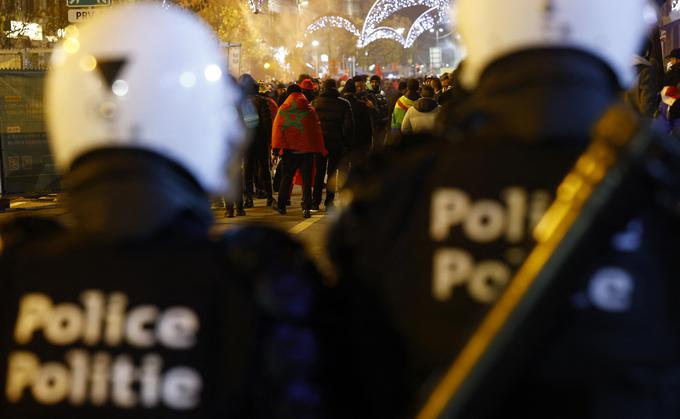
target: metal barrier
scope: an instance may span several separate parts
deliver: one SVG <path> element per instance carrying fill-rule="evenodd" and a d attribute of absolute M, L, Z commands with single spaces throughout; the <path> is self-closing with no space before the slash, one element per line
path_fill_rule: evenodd
<path fill-rule="evenodd" d="M 11 49 L 0 49 L 0 70 L 44 70 L 47 66 L 53 50 L 49 48 L 13 48 Z"/>
<path fill-rule="evenodd" d="M 55 168 L 47 140 L 44 119 L 43 97 L 44 71 L 0 71 L 0 211 L 7 208 L 9 195 L 33 195 L 59 191 L 60 181 Z"/>

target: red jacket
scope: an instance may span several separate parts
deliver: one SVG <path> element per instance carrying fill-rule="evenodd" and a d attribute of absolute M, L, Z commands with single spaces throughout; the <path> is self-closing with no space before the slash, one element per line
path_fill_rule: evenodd
<path fill-rule="evenodd" d="M 282 150 L 289 150 L 301 152 L 309 152 L 327 154 L 320 122 L 318 115 L 310 103 L 303 94 L 293 92 L 280 107 L 274 121 L 272 140 L 272 148 Z"/>

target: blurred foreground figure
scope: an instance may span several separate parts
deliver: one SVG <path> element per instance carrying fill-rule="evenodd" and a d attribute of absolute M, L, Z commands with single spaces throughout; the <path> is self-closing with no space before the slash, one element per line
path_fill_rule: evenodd
<path fill-rule="evenodd" d="M 213 240 L 208 236 L 212 215 L 207 194 L 238 190 L 226 170 L 233 162 L 237 171 L 245 138 L 237 85 L 226 81 L 219 45 L 208 27 L 186 12 L 147 4 L 117 7 L 68 34 L 64 44 L 56 50 L 47 83 L 48 126 L 55 159 L 65 176 L 67 205 L 73 221 L 65 228 L 39 220 L 20 219 L 2 231 L 3 253 L 0 259 L 0 378 L 0 415 L 3 419 L 156 418 L 302 418 L 327 417 L 320 410 L 322 395 L 314 377 L 319 357 L 316 332 L 308 324 L 315 307 L 317 273 L 299 245 L 283 234 L 265 229 L 238 230 Z"/>
<path fill-rule="evenodd" d="M 413 142 L 400 152 L 376 158 L 352 173 L 346 187 L 352 200 L 330 235 L 329 248 L 340 275 L 339 284 L 351 306 L 346 315 L 351 342 L 345 350 L 352 357 L 359 384 L 375 390 L 375 411 L 365 417 L 409 417 L 417 410 L 502 293 L 534 244 L 532 230 L 555 196 L 556 188 L 598 131 L 598 136 L 618 138 L 625 126 L 636 126 L 635 115 L 616 103 L 621 91 L 631 80 L 630 63 L 650 25 L 643 18 L 654 14 L 645 0 L 617 0 L 615 10 L 609 0 L 521 0 L 504 7 L 492 0 L 457 0 L 457 19 L 468 53 L 461 81 L 472 93 L 466 103 L 442 111 L 443 130 L 438 140 Z M 581 260 L 551 308 L 556 314 L 531 318 L 540 343 L 523 347 L 529 363 L 514 365 L 511 384 L 500 394 L 494 394 L 506 373 L 486 382 L 477 398 L 486 414 L 467 418 L 680 418 L 680 334 L 678 264 L 678 218 L 658 205 L 650 186 L 644 194 L 629 196 L 610 217 L 602 237 L 590 237 L 594 249 Z"/>

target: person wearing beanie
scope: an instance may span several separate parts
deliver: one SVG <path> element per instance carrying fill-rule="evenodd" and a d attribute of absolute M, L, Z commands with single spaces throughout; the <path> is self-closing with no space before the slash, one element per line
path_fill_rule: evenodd
<path fill-rule="evenodd" d="M 369 92 L 373 97 L 374 108 L 373 117 L 373 147 L 375 150 L 379 150 L 383 148 L 387 129 L 389 122 L 388 108 L 386 96 L 382 89 L 382 79 L 377 74 L 370 77 L 370 87 Z"/>
<path fill-rule="evenodd" d="M 270 144 L 272 132 L 272 128 L 273 116 L 267 99 L 259 95 L 259 88 L 258 84 L 250 74 L 242 74 L 239 79 L 239 83 L 247 94 L 247 98 L 251 101 L 258 114 L 258 124 L 255 130 L 253 140 L 244 157 L 244 178 L 245 208 L 253 208 L 254 204 L 253 199 L 255 195 L 255 185 L 258 173 L 262 178 L 261 183 L 265 191 L 268 207 L 273 204 L 273 196 L 271 175 L 270 168 Z"/>
<path fill-rule="evenodd" d="M 371 112 L 365 101 L 359 99 L 357 96 L 356 82 L 350 78 L 346 84 L 341 96 L 350 103 L 352 114 L 354 117 L 354 134 L 350 144 L 349 156 L 349 160 L 352 165 L 355 165 L 362 161 L 369 153 L 372 143 L 372 137 Z"/>

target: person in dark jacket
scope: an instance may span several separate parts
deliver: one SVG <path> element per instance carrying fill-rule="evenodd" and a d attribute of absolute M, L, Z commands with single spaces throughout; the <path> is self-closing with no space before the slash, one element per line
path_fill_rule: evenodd
<path fill-rule="evenodd" d="M 462 84 L 460 79 L 464 66 L 464 62 L 449 75 L 448 82 L 451 86 L 441 94 L 438 101 L 442 109 L 435 124 L 442 129 L 450 129 L 452 125 L 451 115 L 457 114 L 457 109 L 465 105 L 471 94 Z"/>
<path fill-rule="evenodd" d="M 387 95 L 387 100 L 388 120 L 384 142 L 384 146 L 388 146 L 392 144 L 392 137 L 391 122 L 396 103 L 406 92 L 407 88 L 407 83 L 404 79 L 400 81 L 395 83 L 398 88 L 388 90 Z M 398 137 L 397 139 L 394 141 L 398 141 Z"/>
<path fill-rule="evenodd" d="M 373 148 L 378 151 L 383 148 L 386 135 L 387 128 L 389 124 L 388 106 L 386 96 L 382 89 L 382 79 L 377 74 L 370 77 L 370 87 L 369 92 L 374 96 L 375 114 L 373 122 Z"/>
<path fill-rule="evenodd" d="M 339 273 L 339 287 L 350 307 L 346 310 L 348 353 L 360 388 L 381 390 L 374 398 L 376 409 L 365 417 L 414 417 L 462 349 L 480 341 L 468 341 L 489 311 L 509 307 L 496 305 L 534 245 L 534 228 L 558 193 L 559 185 L 593 139 L 616 142 L 653 136 L 620 101 L 620 93 L 632 80 L 630 61 L 647 30 L 647 0 L 619 0 L 614 14 L 609 0 L 527 1 L 500 8 L 495 0 L 457 0 L 457 25 L 469 53 L 461 79 L 472 96 L 452 114 L 440 115 L 449 122 L 441 134 L 446 141 L 421 141 L 389 156 L 376 157 L 353 171 L 345 187 L 352 200 L 329 235 L 329 249 Z M 554 274 L 562 288 L 523 323 L 535 335 L 528 339 L 505 336 L 514 354 L 522 353 L 518 362 L 506 363 L 505 352 L 495 353 L 505 370 L 481 381 L 483 391 L 472 394 L 477 407 L 489 408 L 484 414 L 457 415 L 453 418 L 552 418 L 627 419 L 680 417 L 680 320 L 677 252 L 680 222 L 671 200 L 659 199 L 657 185 L 644 167 L 633 171 L 638 192 L 608 202 L 620 209 L 606 213 L 598 234 L 589 236 L 579 261 Z M 559 189 L 560 203 L 569 202 L 572 189 L 576 176 Z M 583 171 L 592 160 L 582 159 L 578 167 Z"/>
<path fill-rule="evenodd" d="M 287 86 L 283 83 L 278 83 L 276 87 L 274 98 L 278 107 L 279 106 L 284 103 L 287 96 Z"/>
<path fill-rule="evenodd" d="M 368 154 L 372 144 L 372 130 L 370 110 L 364 101 L 358 99 L 356 95 L 356 84 L 353 80 L 349 80 L 346 84 L 342 92 L 342 97 L 350 103 L 353 117 L 354 115 L 354 134 L 350 148 L 349 160 L 352 165 L 359 164 Z"/>
<path fill-rule="evenodd" d="M 256 180 L 258 173 L 262 178 L 261 183 L 266 195 L 268 207 L 274 203 L 270 167 L 270 158 L 272 127 L 273 120 L 269 104 L 267 99 L 259 95 L 259 85 L 251 75 L 247 74 L 243 74 L 239 79 L 239 83 L 246 92 L 249 99 L 257 111 L 258 119 L 258 124 L 254 134 L 253 140 L 245 155 L 244 162 L 245 208 L 251 208 L 254 206 L 253 199 L 255 195 L 255 186 Z"/>
<path fill-rule="evenodd" d="M 238 87 L 226 80 L 220 44 L 208 25 L 183 9 L 141 3 L 117 6 L 79 27 L 79 48 L 66 53 L 58 46 L 62 59 L 48 71 L 45 106 L 54 161 L 63 174 L 69 224 L 21 217 L 0 229 L 0 377 L 0 416 L 4 419 L 71 419 L 116 418 L 122 419 L 323 418 L 334 413 L 324 410 L 325 387 L 317 378 L 324 375 L 321 336 L 325 332 L 316 326 L 320 278 L 299 244 L 285 234 L 266 228 L 233 229 L 229 234 L 216 236 L 210 232 L 213 220 L 208 193 L 235 192 L 234 178 L 226 173 L 238 167 L 244 143 L 244 129 L 239 112 L 241 97 Z M 72 109 L 88 109 L 92 112 L 73 118 Z M 81 65 L 96 59 L 96 68 Z M 127 37 L 109 37 L 109 30 Z M 138 19 L 146 25 L 128 25 Z M 186 69 L 199 69 L 194 77 Z"/>
<path fill-rule="evenodd" d="M 312 210 L 318 211 L 321 203 L 325 175 L 328 175 L 326 198 L 324 202 L 326 209 L 332 207 L 337 189 L 337 172 L 341 167 L 341 163 L 347 155 L 354 136 L 354 119 L 350 103 L 345 99 L 341 97 L 334 79 L 326 79 L 322 86 L 320 96 L 313 101 L 312 105 L 315 109 L 320 119 L 324 137 L 324 142 L 328 153 L 327 157 L 320 154 L 316 155 L 316 175 L 314 186 L 312 204 Z"/>
<path fill-rule="evenodd" d="M 439 97 L 443 92 L 443 86 L 442 81 L 437 77 L 433 77 L 431 81 L 430 85 L 434 90 L 434 97 L 437 102 L 439 101 Z"/>
<path fill-rule="evenodd" d="M 232 174 L 236 182 L 236 191 L 233 195 L 236 197 L 234 201 L 226 197 L 222 198 L 225 209 L 225 218 L 233 218 L 235 215 L 240 216 L 246 216 L 246 212 L 244 208 L 244 198 L 243 189 L 244 185 L 243 176 L 243 158 L 241 158 L 239 163 Z M 252 141 L 252 137 L 259 124 L 259 119 L 258 112 L 251 100 L 243 100 L 240 105 L 241 114 L 246 128 L 249 135 L 248 141 Z M 237 80 L 231 75 L 224 78 L 235 85 L 238 84 Z M 239 85 L 242 94 L 245 98 L 247 96 L 242 86 Z"/>

